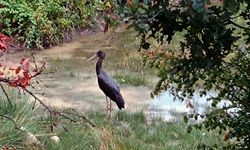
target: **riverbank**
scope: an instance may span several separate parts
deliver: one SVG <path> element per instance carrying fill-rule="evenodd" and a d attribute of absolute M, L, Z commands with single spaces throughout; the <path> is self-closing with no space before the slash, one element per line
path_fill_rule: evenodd
<path fill-rule="evenodd" d="M 27 149 L 27 147 L 34 149 L 99 149 L 103 150 L 110 149 L 116 150 L 121 149 L 198 149 L 205 145 L 211 146 L 224 144 L 221 137 L 217 131 L 211 132 L 204 130 L 195 130 L 188 134 L 187 130 L 189 127 L 181 121 L 177 122 L 165 122 L 158 118 L 152 118 L 148 119 L 144 112 L 148 107 L 148 103 L 151 102 L 150 93 L 157 79 L 154 75 L 154 71 L 144 67 L 138 50 L 139 42 L 136 37 L 137 33 L 132 30 L 127 30 L 125 25 L 105 34 L 101 32 L 86 35 L 73 42 L 64 44 L 36 52 L 35 57 L 39 63 L 46 62 L 46 68 L 44 73 L 39 78 L 39 83 L 34 86 L 33 92 L 46 103 L 60 110 L 76 110 L 80 115 L 84 115 L 97 126 L 92 128 L 86 121 L 79 120 L 75 123 L 70 122 L 66 119 L 59 119 L 60 121 L 56 123 L 54 133 L 61 141 L 55 144 L 51 139 L 50 119 L 43 109 L 37 107 L 33 111 L 30 105 L 23 105 L 17 103 L 13 109 L 3 103 L 0 110 L 9 110 L 10 115 L 17 123 L 19 127 L 25 127 L 26 130 L 36 137 L 40 144 L 35 144 L 29 145 L 27 139 L 27 135 L 21 132 L 14 130 L 10 120 L 2 120 L 3 128 L 0 133 L 1 137 L 5 137 L 4 140 L 0 140 L 0 146 L 4 145 L 15 146 L 19 149 Z M 99 88 L 96 80 L 95 65 L 95 61 L 87 63 L 85 60 L 101 49 L 107 53 L 103 68 L 119 82 L 126 105 L 126 109 L 120 112 L 113 102 L 113 117 L 109 121 L 106 116 L 106 103 L 105 96 Z M 23 57 L 30 57 L 30 51 L 26 51 L 21 53 L 7 54 L 4 59 L 7 61 L 19 60 Z M 18 98 L 18 102 L 24 102 L 25 104 L 25 98 Z M 67 128 L 67 132 L 63 129 Z M 135 86 L 134 82 L 138 83 Z M 29 100 L 33 99 L 28 97 Z M 62 122 L 63 126 L 59 123 Z"/>
<path fill-rule="evenodd" d="M 35 85 L 36 89 L 32 89 L 36 93 L 42 93 L 42 95 L 38 94 L 40 98 L 45 100 L 50 105 L 58 107 L 72 107 L 82 111 L 102 109 L 104 110 L 106 106 L 105 96 L 99 88 L 97 82 L 95 71 L 95 61 L 87 63 L 86 60 L 100 49 L 106 52 L 107 56 L 104 62 L 104 69 L 120 83 L 121 87 L 121 91 L 124 97 L 126 104 L 126 111 L 139 111 L 147 108 L 147 105 L 150 100 L 150 92 L 156 79 L 152 80 L 153 75 L 153 71 L 143 66 L 141 58 L 138 52 L 139 40 L 136 40 L 137 33 L 131 29 L 127 30 L 127 25 L 122 25 L 106 33 L 100 32 L 95 32 L 90 34 L 86 34 L 77 40 L 71 42 L 58 45 L 45 50 L 37 51 L 35 52 L 35 56 L 38 62 L 46 61 L 46 68 L 44 73 L 39 77 L 43 82 L 38 85 Z M 11 61 L 15 60 L 18 61 L 23 57 L 30 57 L 30 51 L 20 52 L 21 53 L 8 54 L 4 57 L 5 61 Z M 114 102 L 112 107 L 116 109 Z"/>
<path fill-rule="evenodd" d="M 0 103 L 1 113 L 7 110 L 8 116 L 11 117 L 16 124 L 14 125 L 12 121 L 7 119 L 0 119 L 1 128 L 0 132 L 0 147 L 9 147 L 19 149 L 35 149 L 40 150 L 44 149 L 63 150 L 73 149 L 96 150 L 128 150 L 132 149 L 155 150 L 159 150 L 170 149 L 168 150 L 181 149 L 192 150 L 201 149 L 207 147 L 220 147 L 227 144 L 223 141 L 217 130 L 208 132 L 207 130 L 194 130 L 189 133 L 187 132 L 188 126 L 182 122 L 163 122 L 162 120 L 158 119 L 153 120 L 151 125 L 147 124 L 145 116 L 142 112 L 134 112 L 122 111 L 114 112 L 111 120 L 107 119 L 105 112 L 98 110 L 84 112 L 78 112 L 78 115 L 83 115 L 96 125 L 93 127 L 89 124 L 85 120 L 72 115 L 66 115 L 69 117 L 76 120 L 74 123 L 64 118 L 57 118 L 53 123 L 53 131 L 51 131 L 51 120 L 43 108 L 39 107 L 32 108 L 32 106 L 27 104 L 27 97 L 23 96 L 19 99 L 12 99 L 12 103 L 14 107 L 11 107 L 6 100 Z M 73 111 L 71 108 L 66 111 Z M 20 131 L 16 128 L 23 129 Z"/>

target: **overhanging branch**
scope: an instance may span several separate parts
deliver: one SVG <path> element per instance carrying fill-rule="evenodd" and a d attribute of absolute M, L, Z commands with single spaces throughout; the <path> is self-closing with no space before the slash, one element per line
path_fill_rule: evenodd
<path fill-rule="evenodd" d="M 45 109 L 46 107 L 46 111 L 47 109 L 51 115 L 60 116 L 70 121 L 75 123 L 77 121 L 65 115 L 66 114 L 70 114 L 75 115 L 81 118 L 82 118 L 88 122 L 92 127 L 96 127 L 96 125 L 89 120 L 84 116 L 75 114 L 76 113 L 71 113 L 65 112 L 67 113 L 61 112 L 54 110 L 48 106 L 40 99 L 30 91 L 26 89 L 24 89 L 24 91 L 31 95 L 35 100 L 36 101 L 38 101 Z"/>
<path fill-rule="evenodd" d="M 230 23 L 239 28 L 246 30 L 250 30 L 250 28 L 245 27 L 240 25 L 236 23 L 231 20 L 229 20 L 229 24 Z"/>

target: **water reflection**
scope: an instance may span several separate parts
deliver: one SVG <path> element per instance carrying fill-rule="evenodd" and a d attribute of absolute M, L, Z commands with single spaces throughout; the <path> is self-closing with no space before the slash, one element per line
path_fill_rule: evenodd
<path fill-rule="evenodd" d="M 211 109 L 211 101 L 207 101 L 207 99 L 213 97 L 217 96 L 218 93 L 214 91 L 209 91 L 206 96 L 200 96 L 200 95 L 199 91 L 196 91 L 191 99 L 187 99 L 187 98 L 182 101 L 181 100 L 177 98 L 174 101 L 174 96 L 170 94 L 170 91 L 166 91 L 161 94 L 153 99 L 151 103 L 150 103 L 147 111 L 146 112 L 149 121 L 153 119 L 154 118 L 160 118 L 165 121 L 175 121 L 182 120 L 184 116 L 184 115 L 199 114 L 203 116 Z M 224 100 L 217 104 L 217 108 L 222 108 L 221 107 L 230 105 L 229 101 Z M 194 121 L 189 123 L 193 124 L 202 122 L 205 119 L 201 117 L 202 118 L 198 118 L 198 120 L 192 120 Z"/>

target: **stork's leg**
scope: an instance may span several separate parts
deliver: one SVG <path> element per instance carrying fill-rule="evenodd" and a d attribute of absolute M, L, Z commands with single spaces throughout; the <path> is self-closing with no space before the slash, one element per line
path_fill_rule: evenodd
<path fill-rule="evenodd" d="M 110 104 L 109 109 L 110 110 L 109 115 L 109 119 L 111 119 L 112 115 L 111 117 L 112 105 L 111 99 L 108 100 L 110 100 Z"/>
<path fill-rule="evenodd" d="M 111 119 L 111 113 L 112 107 L 111 109 L 112 104 L 111 103 L 111 99 L 106 96 L 106 100 L 107 104 L 106 106 L 107 110 L 107 115 L 108 119 Z M 109 99 L 109 100 L 108 101 L 108 99 Z"/>
<path fill-rule="evenodd" d="M 118 126 L 119 120 L 119 115 L 117 115 L 116 118 L 116 123 Z"/>
<path fill-rule="evenodd" d="M 106 98 L 106 109 L 108 115 L 109 107 L 109 101 L 107 95 Z"/>

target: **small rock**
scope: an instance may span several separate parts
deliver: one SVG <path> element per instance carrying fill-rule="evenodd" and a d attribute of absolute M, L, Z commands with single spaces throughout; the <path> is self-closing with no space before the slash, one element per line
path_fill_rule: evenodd
<path fill-rule="evenodd" d="M 24 132 L 27 130 L 23 127 L 20 127 L 20 130 Z"/>
<path fill-rule="evenodd" d="M 54 136 L 50 137 L 51 141 L 55 143 L 59 143 L 60 142 L 60 138 L 57 136 Z"/>
<path fill-rule="evenodd" d="M 29 132 L 28 132 L 26 136 L 26 143 L 30 145 L 36 144 L 40 144 L 40 141 L 38 140 L 37 139 L 34 134 L 33 134 Z"/>

